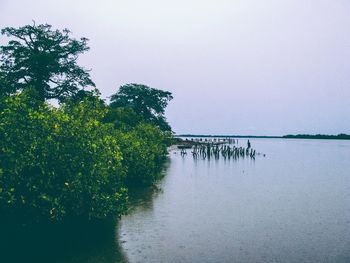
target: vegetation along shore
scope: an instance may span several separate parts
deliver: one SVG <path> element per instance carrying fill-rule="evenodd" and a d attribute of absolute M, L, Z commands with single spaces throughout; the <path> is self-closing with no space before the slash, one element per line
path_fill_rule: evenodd
<path fill-rule="evenodd" d="M 2 29 L 1 34 L 8 39 L 7 45 L 0 46 L 0 219 L 5 228 L 12 224 L 21 227 L 43 224 L 107 220 L 119 217 L 127 211 L 128 191 L 134 187 L 149 187 L 155 184 L 161 176 L 161 171 L 167 155 L 167 148 L 172 142 L 172 130 L 165 118 L 164 111 L 172 97 L 172 93 L 139 84 L 127 84 L 122 86 L 112 95 L 109 103 L 104 101 L 90 76 L 89 71 L 77 64 L 79 55 L 89 50 L 87 38 L 73 39 L 69 30 L 55 30 L 49 24 L 34 24 L 17 28 L 9 27 Z"/>

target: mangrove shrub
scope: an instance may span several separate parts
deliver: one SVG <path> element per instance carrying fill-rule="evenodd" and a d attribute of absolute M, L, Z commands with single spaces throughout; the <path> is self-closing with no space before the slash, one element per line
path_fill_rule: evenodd
<path fill-rule="evenodd" d="M 16 218 L 33 221 L 58 221 L 69 218 L 82 218 L 86 219 L 103 218 L 119 215 L 124 212 L 127 193 L 123 185 L 125 170 L 122 163 L 123 159 L 119 143 L 112 125 L 103 123 L 99 120 L 105 115 L 105 108 L 91 100 L 85 100 L 79 103 L 62 105 L 59 109 L 52 107 L 45 103 L 37 103 L 34 108 L 31 103 L 32 99 L 27 93 L 23 93 L 8 97 L 2 101 L 2 109 L 0 115 L 0 217 Z"/>
<path fill-rule="evenodd" d="M 120 143 L 120 147 L 123 155 L 123 163 L 126 168 L 127 166 L 127 174 L 125 179 L 126 185 L 130 187 L 141 186 L 149 186 L 155 183 L 161 176 L 161 172 L 167 153 L 167 143 L 169 139 L 169 134 L 162 132 L 159 128 L 147 123 L 141 123 L 133 128 L 132 130 L 125 132 L 118 132 L 117 135 Z"/>

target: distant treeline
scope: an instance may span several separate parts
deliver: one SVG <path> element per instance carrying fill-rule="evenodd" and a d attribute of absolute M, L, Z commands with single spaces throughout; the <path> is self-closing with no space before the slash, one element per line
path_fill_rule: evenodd
<path fill-rule="evenodd" d="M 350 135 L 345 134 L 341 133 L 342 134 L 334 135 L 330 135 L 318 134 L 314 135 L 306 134 L 288 135 L 280 136 L 263 136 L 243 135 L 203 135 L 185 134 L 177 135 L 177 137 L 186 137 L 190 138 L 194 137 L 203 138 L 283 138 L 290 139 L 288 138 L 299 139 L 331 139 L 346 140 L 350 140 Z"/>
<path fill-rule="evenodd" d="M 175 135 L 178 137 L 187 137 L 192 138 L 190 137 L 208 138 L 282 138 L 282 136 L 263 136 L 245 135 L 203 135 L 185 134 L 181 134 L 179 135 Z"/>
<path fill-rule="evenodd" d="M 346 140 L 350 140 L 350 135 L 345 134 L 331 135 L 318 134 L 314 135 L 304 134 L 298 134 L 296 135 L 287 135 L 283 136 L 283 138 L 287 138 L 302 139 L 331 139 Z"/>

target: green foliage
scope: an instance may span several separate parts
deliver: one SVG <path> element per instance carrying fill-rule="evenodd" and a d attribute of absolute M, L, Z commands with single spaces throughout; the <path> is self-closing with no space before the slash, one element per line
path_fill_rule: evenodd
<path fill-rule="evenodd" d="M 123 153 L 123 163 L 126 168 L 127 166 L 127 175 L 125 179 L 126 185 L 130 187 L 141 186 L 149 186 L 155 183 L 159 179 L 161 178 L 161 172 L 167 153 L 167 141 L 169 137 L 169 134 L 163 132 L 158 128 L 150 124 L 143 123 L 138 125 L 128 132 L 119 132 L 117 136 L 118 136 L 122 153 Z"/>
<path fill-rule="evenodd" d="M 104 117 L 106 110 L 99 101 L 87 100 L 74 104 L 66 104 L 57 109 L 42 103 L 33 108 L 31 104 L 31 98 L 26 92 L 5 99 L 0 117 L 0 215 L 19 216 L 23 219 L 60 221 L 68 218 L 81 217 L 87 219 L 108 217 L 121 214 L 125 211 L 126 189 L 122 186 L 125 175 L 125 169 L 122 164 L 122 154 L 112 125 L 103 123 L 99 120 Z"/>
<path fill-rule="evenodd" d="M 158 127 L 164 131 L 171 131 L 171 128 L 167 122 L 164 115 L 166 106 L 167 106 L 169 101 L 173 98 L 170 92 L 157 89 L 151 88 L 145 85 L 139 84 L 127 84 L 120 87 L 117 93 L 111 96 L 111 103 L 110 105 L 112 108 L 129 107 L 133 109 L 135 113 L 142 117 L 144 121 L 148 122 Z"/>
<path fill-rule="evenodd" d="M 105 122 L 109 123 L 113 123 L 114 127 L 119 130 L 125 131 L 129 131 L 133 129 L 135 127 L 145 121 L 144 120 L 143 117 L 138 114 L 130 107 L 119 107 L 117 108 L 110 108 L 104 119 Z"/>
<path fill-rule="evenodd" d="M 125 182 L 128 187 L 138 187 L 154 185 L 161 177 L 161 171 L 165 162 L 167 153 L 167 147 L 173 143 L 173 134 L 169 131 L 163 131 L 155 125 L 145 121 L 144 117 L 137 113 L 130 107 L 123 107 L 111 108 L 111 106 L 103 121 L 112 123 L 117 130 L 117 135 L 123 155 L 123 164 L 127 171 Z"/>
<path fill-rule="evenodd" d="M 6 46 L 0 46 L 0 94 L 12 94 L 19 90 L 23 90 L 29 87 L 34 88 L 37 92 L 37 99 L 42 100 L 55 98 L 61 100 L 77 93 L 81 87 L 94 86 L 87 70 L 77 65 L 77 59 L 79 54 L 83 53 L 89 49 L 86 38 L 81 38 L 78 40 L 70 38 L 70 32 L 67 28 L 61 31 L 52 29 L 51 25 L 45 24 L 37 25 L 33 24 L 17 28 L 7 27 L 1 30 L 2 34 L 11 38 Z"/>
<path fill-rule="evenodd" d="M 11 91 L 12 90 L 8 89 L 9 85 L 7 85 L 6 81 L 6 77 L 5 73 L 0 70 L 0 100 L 5 97 L 11 93 Z"/>

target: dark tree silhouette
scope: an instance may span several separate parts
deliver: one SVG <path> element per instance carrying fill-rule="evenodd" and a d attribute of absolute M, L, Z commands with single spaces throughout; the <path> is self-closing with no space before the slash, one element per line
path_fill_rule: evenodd
<path fill-rule="evenodd" d="M 0 71 L 0 99 L 5 96 L 10 94 L 11 92 L 11 91 L 8 87 L 10 86 L 6 84 L 6 80 L 5 75 L 6 77 L 5 73 L 4 73 Z"/>
<path fill-rule="evenodd" d="M 77 64 L 78 55 L 88 50 L 87 42 L 88 38 L 81 38 L 77 40 L 70 37 L 70 32 L 67 28 L 61 31 L 52 29 L 51 25 L 46 24 L 34 25 L 27 25 L 19 28 L 7 27 L 1 30 L 2 34 L 10 38 L 8 44 L 0 47 L 0 86 L 2 94 L 6 94 L 29 88 L 35 89 L 38 99 L 42 100 L 55 98 L 61 100 L 77 93 L 82 87 L 95 86 L 89 75 L 88 71 Z"/>
<path fill-rule="evenodd" d="M 136 113 L 143 117 L 145 121 L 149 122 L 157 126 L 164 131 L 171 131 L 171 127 L 167 122 L 164 113 L 169 101 L 173 98 L 171 92 L 161 90 L 157 89 L 151 88 L 145 85 L 132 83 L 124 85 L 119 88 L 118 92 L 111 96 L 111 102 L 110 106 L 113 108 L 124 107 L 129 107 L 133 109 L 135 113 Z"/>

